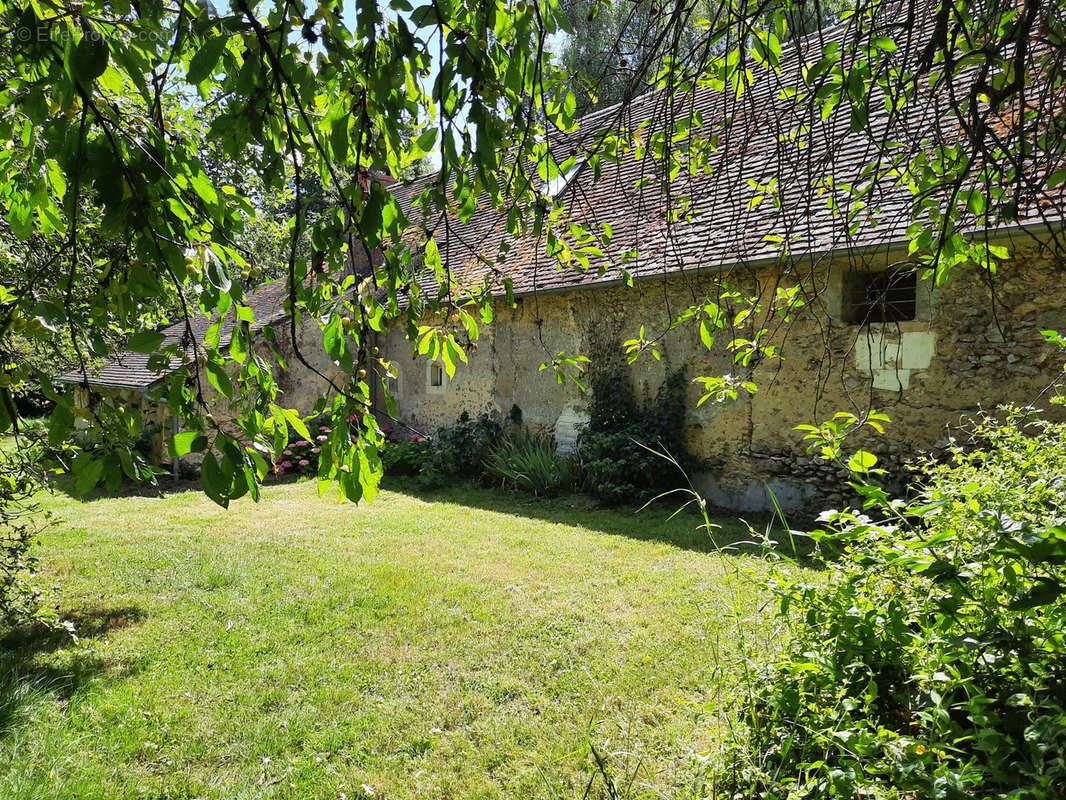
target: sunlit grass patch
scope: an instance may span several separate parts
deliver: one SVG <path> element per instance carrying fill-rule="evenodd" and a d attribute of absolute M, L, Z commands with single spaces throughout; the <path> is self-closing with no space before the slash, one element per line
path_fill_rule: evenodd
<path fill-rule="evenodd" d="M 584 784 L 590 767 L 588 739 L 609 750 L 625 742 L 664 789 L 691 778 L 695 757 L 718 727 L 718 699 L 736 678 L 737 655 L 772 646 L 773 638 L 745 569 L 762 569 L 755 555 L 719 554 L 693 516 L 591 510 L 575 499 L 546 502 L 470 488 L 420 497 L 387 490 L 374 505 L 354 506 L 317 498 L 313 482 L 268 487 L 260 504 L 242 501 L 226 512 L 195 491 L 80 501 L 61 495 L 48 501 L 64 522 L 50 532 L 42 548 L 49 574 L 85 636 L 76 646 L 57 638 L 8 637 L 0 659 L 0 798 L 81 797 L 360 797 L 369 789 L 388 797 L 531 797 Z M 720 542 L 744 538 L 747 529 L 736 520 L 721 520 Z"/>

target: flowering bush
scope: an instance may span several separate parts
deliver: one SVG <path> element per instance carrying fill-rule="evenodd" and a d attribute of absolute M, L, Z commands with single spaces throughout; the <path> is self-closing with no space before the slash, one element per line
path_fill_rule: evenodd
<path fill-rule="evenodd" d="M 312 475 L 318 473 L 318 462 L 322 444 L 328 440 L 328 435 L 332 430 L 328 425 L 322 424 L 308 426 L 310 430 L 318 431 L 312 441 L 301 439 L 290 443 L 288 447 L 276 458 L 273 467 L 273 473 L 278 476 L 287 475 Z"/>

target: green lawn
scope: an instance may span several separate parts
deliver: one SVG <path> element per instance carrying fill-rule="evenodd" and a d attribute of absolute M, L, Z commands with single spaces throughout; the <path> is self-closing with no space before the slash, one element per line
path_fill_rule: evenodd
<path fill-rule="evenodd" d="M 754 556 L 717 554 L 693 516 L 580 510 L 567 504 L 469 489 L 421 497 L 393 491 L 361 507 L 319 499 L 311 482 L 271 487 L 260 504 L 242 501 L 226 512 L 191 490 L 162 498 L 134 496 L 80 502 L 61 495 L 47 502 L 65 520 L 47 534 L 41 552 L 64 605 L 83 633 L 81 643 L 8 634 L 0 646 L 0 798 L 356 798 L 580 797 L 592 771 L 587 740 L 612 756 L 617 770 L 641 761 L 640 780 L 676 797 L 698 769 L 698 754 L 714 745 L 723 694 L 740 679 L 736 655 L 766 648 L 774 636 L 743 567 L 763 568 Z M 737 539 L 744 528 L 726 521 L 719 540 Z"/>

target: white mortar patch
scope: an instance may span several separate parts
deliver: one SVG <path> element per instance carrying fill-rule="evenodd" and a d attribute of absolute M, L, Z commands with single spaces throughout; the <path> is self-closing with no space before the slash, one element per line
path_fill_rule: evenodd
<path fill-rule="evenodd" d="M 909 388 L 911 372 L 928 369 L 935 354 L 935 333 L 931 331 L 911 331 L 898 333 L 890 330 L 872 331 L 867 336 L 856 343 L 856 365 L 858 369 L 872 376 L 874 389 L 896 390 Z"/>
<path fill-rule="evenodd" d="M 554 434 L 558 453 L 566 454 L 575 452 L 577 448 L 577 441 L 581 428 L 589 423 L 589 416 L 584 410 L 568 407 L 560 415 L 557 419 L 555 426 Z"/>

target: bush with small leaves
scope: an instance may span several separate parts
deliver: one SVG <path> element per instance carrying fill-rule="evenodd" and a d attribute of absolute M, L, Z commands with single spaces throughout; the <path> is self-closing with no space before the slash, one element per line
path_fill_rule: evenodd
<path fill-rule="evenodd" d="M 51 517 L 35 499 L 45 486 L 41 463 L 45 448 L 42 431 L 20 432 L 13 445 L 0 452 L 0 626 L 34 623 L 73 632 L 72 625 L 62 620 L 55 605 L 49 603 L 39 582 L 38 561 L 31 549 L 39 536 L 51 523 Z"/>
<path fill-rule="evenodd" d="M 479 481 L 486 477 L 484 462 L 491 449 L 500 439 L 503 433 L 502 424 L 485 413 L 475 419 L 463 411 L 455 425 L 439 428 L 429 456 L 423 463 L 420 473 L 422 484 L 427 487 L 441 486 L 446 480 L 462 479 Z"/>
<path fill-rule="evenodd" d="M 825 560 L 825 575 L 815 583 L 797 583 L 782 571 L 769 583 L 792 634 L 780 657 L 737 707 L 747 726 L 715 780 L 733 797 L 1020 798 L 1053 800 L 1066 793 L 1066 425 L 1040 421 L 1032 411 L 1010 410 L 1004 423 L 985 418 L 975 425 L 970 442 L 954 444 L 946 462 L 926 461 L 912 500 L 890 499 L 876 483 L 876 458 L 860 451 L 847 460 L 840 455 L 843 436 L 863 420 L 849 419 L 807 430 L 814 447 L 853 471 L 852 485 L 865 499 L 864 508 L 826 512 L 812 535 Z"/>
<path fill-rule="evenodd" d="M 612 505 L 641 503 L 662 492 L 683 485 L 685 480 L 681 470 L 670 468 L 657 453 L 667 453 L 685 468 L 692 466 L 684 445 L 685 423 L 685 373 L 680 369 L 670 374 L 661 386 L 653 403 L 642 409 L 637 408 L 634 401 L 615 402 L 603 397 L 592 405 L 590 425 L 580 436 L 578 449 L 586 490 L 602 502 Z M 600 395 L 607 394 L 609 386 L 599 388 Z M 627 397 L 627 391 L 618 394 Z"/>
<path fill-rule="evenodd" d="M 380 426 L 387 438 L 381 454 L 383 468 L 386 475 L 395 476 L 418 476 L 432 451 L 432 442 L 419 434 L 415 433 L 406 434 L 395 430 L 388 423 Z"/>

